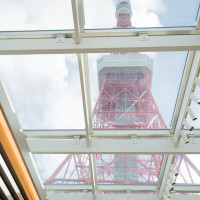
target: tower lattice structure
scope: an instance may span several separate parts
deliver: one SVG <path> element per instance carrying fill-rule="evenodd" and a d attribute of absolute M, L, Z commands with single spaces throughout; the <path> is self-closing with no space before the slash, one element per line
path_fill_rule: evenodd
<path fill-rule="evenodd" d="M 117 54 L 104 55 L 97 60 L 99 91 L 99 95 L 93 111 L 94 129 L 166 129 L 167 127 L 161 115 L 151 92 L 153 69 L 153 59 L 146 54 L 138 53 L 119 53 Z M 98 184 L 155 184 L 159 178 L 160 168 L 162 164 L 163 155 L 159 154 L 155 155 L 112 154 L 96 154 L 97 176 Z M 88 154 L 68 154 L 52 175 L 46 180 L 44 184 L 91 184 L 91 177 Z M 117 0 L 116 3 L 116 10 L 117 28 L 132 28 L 131 19 L 132 13 L 130 0 Z M 187 168 L 189 175 L 191 170 L 194 170 L 200 178 L 200 172 L 189 159 L 186 155 L 176 156 L 175 163 L 178 172 L 183 160 L 187 163 Z"/>

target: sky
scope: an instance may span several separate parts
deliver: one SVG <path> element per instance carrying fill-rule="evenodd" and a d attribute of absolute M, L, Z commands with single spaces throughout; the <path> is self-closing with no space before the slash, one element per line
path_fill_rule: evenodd
<path fill-rule="evenodd" d="M 76 55 L 27 55 L 5 56 L 0 56 L 0 73 L 5 84 L 14 106 L 23 129 L 84 129 L 84 123 L 78 67 L 77 59 Z M 0 0 L 0 18 L 5 20 L 0 20 L 0 31 L 27 30 L 45 30 L 68 29 L 73 29 L 73 23 L 71 5 L 71 0 Z M 133 27 L 153 27 L 176 26 L 194 26 L 198 7 L 200 0 L 131 0 L 133 13 L 132 20 Z M 185 62 L 187 56 L 187 52 L 164 52 L 162 53 L 151 53 L 154 59 L 154 68 L 152 92 L 161 113 L 169 128 Z M 108 28 L 116 27 L 115 8 L 112 0 L 84 0 L 85 16 L 85 29 Z M 91 84 L 92 100 L 93 106 L 98 96 L 96 62 L 100 54 L 89 54 L 89 60 L 90 78 Z M 58 165 L 53 156 L 48 155 L 48 162 L 40 156 L 36 163 L 39 170 L 43 175 L 43 179 Z M 48 163 L 52 164 L 52 168 L 48 168 Z M 198 121 L 195 126 L 199 126 Z M 60 155 L 61 159 L 64 156 Z"/>
<path fill-rule="evenodd" d="M 164 27 L 177 26 L 194 26 L 195 24 L 196 14 L 198 10 L 200 0 L 131 0 L 133 16 L 132 14 L 132 25 L 137 28 L 142 27 L 161 27 L 166 26 Z M 115 8 L 111 0 L 84 0 L 85 10 L 86 10 L 85 15 L 85 24 L 86 28 L 90 29 L 101 28 L 111 28 L 116 27 Z"/>
<path fill-rule="evenodd" d="M 73 22 L 71 4 L 71 0 L 56 0 L 58 1 L 50 0 L 0 0 L 0 18 L 5 20 L 0 20 L 0 31 L 35 30 L 45 30 L 68 29 L 73 29 Z M 133 27 L 151 27 L 174 26 L 194 26 L 195 24 L 196 15 L 199 5 L 200 0 L 131 0 L 133 13 L 132 18 Z M 84 0 L 85 18 L 85 28 L 91 29 L 100 28 L 112 28 L 116 26 L 115 13 L 115 8 L 112 0 Z"/>

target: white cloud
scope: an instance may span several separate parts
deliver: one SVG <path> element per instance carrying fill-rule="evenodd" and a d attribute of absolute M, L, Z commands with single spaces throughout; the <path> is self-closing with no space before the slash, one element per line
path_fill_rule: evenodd
<path fill-rule="evenodd" d="M 19 30 L 35 30 L 39 29 L 39 30 L 62 29 L 73 29 L 73 19 L 72 14 L 71 1 L 67 0 L 56 0 L 58 1 L 50 0 L 15 0 L 17 1 L 9 0 L 0 0 L 0 19 L 1 17 L 0 26 L 0 31 Z"/>
<path fill-rule="evenodd" d="M 116 27 L 115 9 L 114 3 L 110 0 L 100 0 L 102 1 L 96 0 L 85 0 L 84 3 L 85 12 L 86 20 L 86 28 L 111 28 Z M 165 12 L 165 8 L 163 2 L 162 4 L 162 0 L 131 0 L 131 4 L 133 13 L 132 20 L 132 25 L 136 27 L 158 27 L 162 26 L 159 19 L 158 13 Z"/>
<path fill-rule="evenodd" d="M 136 11 L 144 11 L 149 12 L 147 11 L 154 12 L 158 12 L 156 13 L 162 12 L 166 11 L 165 10 L 164 4 L 163 4 L 162 0 L 141 0 L 143 1 L 139 0 L 131 0 L 131 4 L 132 6 L 133 12 Z"/>
<path fill-rule="evenodd" d="M 83 112 L 78 70 L 78 66 L 75 55 L 66 56 L 62 55 L 27 55 L 23 56 L 1 56 L 0 61 L 0 70 L 2 74 L 3 80 L 5 80 L 6 86 L 10 94 L 23 128 L 66 128 L 84 128 Z"/>
<path fill-rule="evenodd" d="M 115 14 L 115 8 L 113 3 L 112 0 L 84 0 L 84 4 L 85 20 L 85 27 L 88 28 L 92 29 L 99 28 L 111 28 L 115 27 L 116 23 Z"/>
<path fill-rule="evenodd" d="M 165 12 L 165 8 L 162 2 L 162 0 L 131 0 L 132 8 L 133 12 L 132 21 L 132 25 L 136 27 L 158 27 L 162 26 L 159 19 L 158 13 L 163 12 Z"/>

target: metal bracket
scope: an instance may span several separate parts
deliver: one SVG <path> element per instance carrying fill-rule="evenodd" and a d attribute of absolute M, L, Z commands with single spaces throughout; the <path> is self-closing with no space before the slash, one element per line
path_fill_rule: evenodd
<path fill-rule="evenodd" d="M 171 199 L 177 199 L 176 192 L 177 191 L 173 190 L 171 192 Z"/>
<path fill-rule="evenodd" d="M 192 144 L 197 144 L 197 140 L 195 139 L 195 135 L 193 134 L 188 134 L 189 140 L 191 145 Z"/>
<path fill-rule="evenodd" d="M 24 134 L 23 131 L 24 130 L 20 128 L 20 130 L 19 128 L 20 133 Z"/>
<path fill-rule="evenodd" d="M 148 41 L 149 39 L 148 33 L 146 32 L 139 32 L 139 40 L 142 41 Z"/>
<path fill-rule="evenodd" d="M 88 196 L 88 190 L 84 190 L 82 191 L 83 193 L 83 197 L 85 200 Z"/>
<path fill-rule="evenodd" d="M 63 43 L 65 39 L 65 34 L 58 34 L 56 37 L 56 38 L 55 42 L 58 43 Z"/>
<path fill-rule="evenodd" d="M 127 195 L 126 196 L 127 199 L 131 199 L 132 197 L 131 198 L 132 192 L 130 189 L 127 189 L 126 192 Z"/>
<path fill-rule="evenodd" d="M 176 142 L 172 136 L 171 140 L 174 145 Z"/>
<path fill-rule="evenodd" d="M 130 135 L 131 143 L 134 144 L 138 144 L 138 142 L 137 135 L 133 134 L 134 135 Z"/>
<path fill-rule="evenodd" d="M 71 38 L 75 40 L 75 33 L 73 33 Z M 80 39 L 82 35 L 83 34 L 79 33 L 79 38 L 80 36 L 79 40 Z"/>
<path fill-rule="evenodd" d="M 74 144 L 76 145 L 80 143 L 80 136 L 73 136 L 75 140 L 75 143 Z"/>
<path fill-rule="evenodd" d="M 127 188 L 126 193 L 131 194 L 132 192 L 129 188 L 128 190 Z"/>

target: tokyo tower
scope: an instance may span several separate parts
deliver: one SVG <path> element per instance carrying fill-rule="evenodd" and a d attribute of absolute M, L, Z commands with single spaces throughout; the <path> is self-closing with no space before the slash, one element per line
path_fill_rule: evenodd
<path fill-rule="evenodd" d="M 167 128 L 154 99 L 151 92 L 151 88 L 153 71 L 153 59 L 147 55 L 142 53 L 122 53 L 104 55 L 98 59 L 97 63 L 99 90 L 99 95 L 93 111 L 94 129 L 167 129 Z M 112 154 L 108 155 L 96 154 L 97 172 L 97 176 L 98 184 L 155 184 L 158 180 L 160 169 L 162 163 L 163 155 L 144 155 L 122 154 Z M 90 168 L 88 155 L 80 154 L 68 154 L 66 157 L 56 170 L 44 184 L 91 184 Z M 117 28 L 132 28 L 131 19 L 132 14 L 131 5 L 130 0 L 119 0 L 114 2 L 116 3 L 116 10 Z M 176 163 L 179 163 L 179 158 L 176 158 Z"/>

